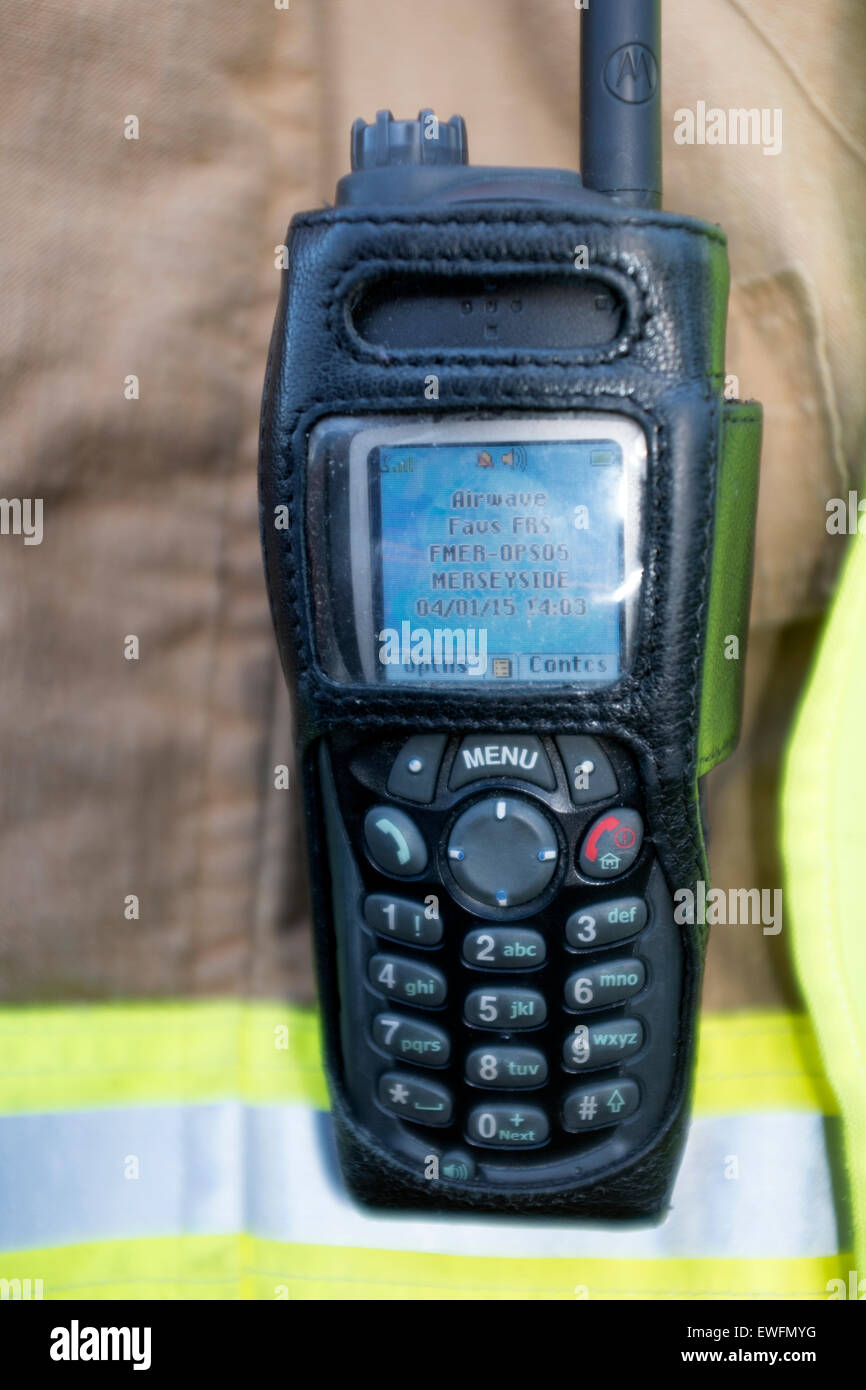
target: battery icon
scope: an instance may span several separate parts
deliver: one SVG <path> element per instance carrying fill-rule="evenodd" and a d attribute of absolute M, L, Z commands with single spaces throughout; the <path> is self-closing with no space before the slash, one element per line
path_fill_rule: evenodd
<path fill-rule="evenodd" d="M 614 451 L 610 449 L 595 449 L 591 451 L 590 460 L 592 466 L 604 466 L 612 464 L 616 461 L 616 455 Z"/>

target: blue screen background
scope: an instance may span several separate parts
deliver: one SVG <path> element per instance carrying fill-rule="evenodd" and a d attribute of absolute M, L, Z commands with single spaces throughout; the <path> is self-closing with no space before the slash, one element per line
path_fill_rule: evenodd
<path fill-rule="evenodd" d="M 623 459 L 619 445 L 607 439 L 577 441 L 385 447 L 373 451 L 369 460 L 373 505 L 380 511 L 380 592 L 376 628 L 377 653 L 387 680 L 539 680 L 609 683 L 620 673 L 623 580 Z M 437 629 L 463 633 L 475 662 L 425 660 L 425 632 L 431 645 Z M 461 652 L 445 646 L 439 656 Z"/>

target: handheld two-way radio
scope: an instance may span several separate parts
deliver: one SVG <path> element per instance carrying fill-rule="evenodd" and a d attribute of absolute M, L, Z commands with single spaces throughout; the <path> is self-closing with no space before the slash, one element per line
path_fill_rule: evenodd
<path fill-rule="evenodd" d="M 650 0 L 604 0 L 582 16 L 582 177 L 566 170 L 470 167 L 462 119 L 395 121 L 387 110 L 352 128 L 352 172 L 338 182 L 336 206 L 294 218 L 265 387 L 261 460 L 261 519 L 268 583 L 280 650 L 293 695 L 305 793 L 325 1050 L 343 1176 L 356 1195 L 374 1205 L 605 1216 L 657 1215 L 668 1201 L 685 1131 L 704 944 L 702 928 L 676 922 L 673 894 L 708 878 L 698 779 L 736 744 L 750 579 L 761 408 L 724 399 L 727 246 L 720 228 L 660 210 L 659 13 Z"/>

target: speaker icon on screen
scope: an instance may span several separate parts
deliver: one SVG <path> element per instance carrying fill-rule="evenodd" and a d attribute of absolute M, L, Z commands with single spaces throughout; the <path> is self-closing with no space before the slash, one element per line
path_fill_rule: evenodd
<path fill-rule="evenodd" d="M 522 446 L 513 446 L 510 450 L 502 454 L 502 463 L 506 466 L 515 468 L 521 472 L 525 472 L 527 466 L 526 451 Z"/>

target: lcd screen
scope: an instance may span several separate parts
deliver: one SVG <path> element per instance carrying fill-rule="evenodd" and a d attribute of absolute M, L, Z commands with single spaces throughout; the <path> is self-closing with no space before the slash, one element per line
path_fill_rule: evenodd
<path fill-rule="evenodd" d="M 319 669 L 330 679 L 343 684 L 483 688 L 488 693 L 509 683 L 594 687 L 610 686 L 630 670 L 636 650 L 643 574 L 643 520 L 649 441 L 637 419 L 617 411 L 587 410 L 563 414 L 470 415 L 446 412 L 426 416 L 325 417 L 311 432 L 305 506 L 305 540 Z"/>
<path fill-rule="evenodd" d="M 375 657 L 384 680 L 401 683 L 443 681 L 611 683 L 622 673 L 626 600 L 640 575 L 627 575 L 624 538 L 627 492 L 622 446 L 611 437 L 404 444 L 374 447 L 367 454 Z"/>

